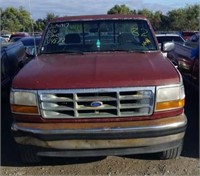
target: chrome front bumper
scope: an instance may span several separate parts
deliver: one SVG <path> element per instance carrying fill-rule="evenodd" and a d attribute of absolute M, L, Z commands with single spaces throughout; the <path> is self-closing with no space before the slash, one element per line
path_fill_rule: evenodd
<path fill-rule="evenodd" d="M 13 134 L 16 142 L 23 145 L 31 145 L 46 149 L 46 152 L 39 152 L 38 155 L 53 156 L 91 156 L 114 155 L 157 152 L 167 150 L 178 146 L 183 141 L 187 123 L 187 117 L 183 114 L 178 116 L 167 118 L 152 120 L 129 122 L 116 122 L 112 123 L 108 122 L 102 123 L 93 123 L 71 124 L 56 123 L 52 124 L 46 123 L 41 124 L 33 123 L 13 123 L 12 128 Z"/>

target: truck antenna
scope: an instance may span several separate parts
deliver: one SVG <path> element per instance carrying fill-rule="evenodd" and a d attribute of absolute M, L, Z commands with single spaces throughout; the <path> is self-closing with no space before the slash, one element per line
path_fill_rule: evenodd
<path fill-rule="evenodd" d="M 35 35 L 34 28 L 34 27 L 32 19 L 32 14 L 31 5 L 31 1 L 29 0 L 29 11 L 31 19 L 31 27 L 33 38 L 34 44 L 35 56 L 37 59 L 37 52 L 36 41 L 35 37 L 34 33 Z"/>

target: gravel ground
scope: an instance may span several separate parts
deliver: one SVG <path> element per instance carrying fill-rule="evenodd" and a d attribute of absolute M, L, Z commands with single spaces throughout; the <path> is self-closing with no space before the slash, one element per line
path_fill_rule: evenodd
<path fill-rule="evenodd" d="M 166 161 L 155 160 L 150 157 L 141 158 L 141 155 L 139 158 L 135 156 L 133 157 L 116 157 L 110 156 L 105 158 L 94 161 L 84 161 L 78 160 L 77 162 L 71 163 L 64 161 L 47 165 L 35 166 L 7 167 L 2 167 L 2 175 L 8 175 L 12 176 L 17 175 L 19 176 L 24 175 L 88 175 L 86 176 L 93 175 L 109 175 L 107 176 L 116 175 L 164 175 L 199 175 L 198 159 L 196 159 L 185 157 L 181 157 L 180 159 L 172 160 L 164 160 Z"/>
<path fill-rule="evenodd" d="M 17 150 L 14 142 L 11 136 L 8 125 L 10 120 L 10 116 L 8 103 L 2 103 L 2 124 L 1 131 L 2 135 L 1 152 L 1 175 L 19 176 L 28 175 L 88 175 L 86 176 L 95 175 L 105 175 L 109 176 L 114 175 L 118 176 L 135 175 L 145 175 L 143 176 L 152 175 L 192 175 L 190 176 L 200 175 L 199 150 L 199 93 L 193 90 L 190 86 L 186 85 L 186 101 L 185 112 L 188 118 L 188 126 L 184 143 L 183 151 L 179 159 L 167 160 L 159 160 L 155 154 L 138 155 L 126 156 L 113 156 L 93 158 L 75 158 L 71 159 L 57 158 L 45 158 L 43 162 L 36 165 L 25 165 L 20 162 Z"/>

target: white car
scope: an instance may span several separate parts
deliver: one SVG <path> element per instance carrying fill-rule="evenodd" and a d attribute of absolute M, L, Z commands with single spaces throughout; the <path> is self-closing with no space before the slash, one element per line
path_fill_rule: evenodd
<path fill-rule="evenodd" d="M 1 37 L 5 38 L 7 41 L 8 42 L 10 38 L 11 35 L 9 34 L 3 34 L 5 35 L 1 35 Z"/>
<path fill-rule="evenodd" d="M 162 43 L 166 42 L 170 42 L 175 41 L 173 42 L 178 42 L 182 43 L 186 41 L 179 35 L 177 34 L 156 34 L 157 41 L 158 41 L 159 46 L 160 50 L 161 48 Z M 167 53 L 163 53 L 164 56 L 167 57 Z"/>
<path fill-rule="evenodd" d="M 0 43 L 7 43 L 8 42 L 5 38 L 1 37 L 0 38 Z"/>

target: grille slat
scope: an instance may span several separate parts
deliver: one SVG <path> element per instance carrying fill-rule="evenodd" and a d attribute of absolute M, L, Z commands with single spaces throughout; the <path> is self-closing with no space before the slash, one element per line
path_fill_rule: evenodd
<path fill-rule="evenodd" d="M 96 108 L 92 107 L 84 106 L 79 106 L 75 109 L 80 110 L 91 110 L 98 109 L 96 110 L 107 109 L 116 109 L 117 107 L 112 106 L 108 105 L 104 105 L 104 106 Z"/>
<path fill-rule="evenodd" d="M 64 118 L 68 117 L 69 119 L 70 117 L 73 118 L 74 116 L 74 111 L 51 111 L 45 110 L 47 111 L 42 111 L 43 113 L 42 112 L 43 117 L 50 118 Z"/>
<path fill-rule="evenodd" d="M 46 102 L 73 102 L 73 93 L 72 95 L 66 94 L 61 94 L 63 95 L 57 94 L 50 94 L 46 93 L 41 95 L 40 96 L 41 101 Z"/>
<path fill-rule="evenodd" d="M 148 104 L 144 105 L 146 104 L 142 105 L 129 105 L 123 106 L 123 105 L 119 108 L 121 109 L 125 109 L 138 108 L 151 108 Z"/>
<path fill-rule="evenodd" d="M 149 96 L 135 95 L 131 95 L 133 96 L 129 95 L 127 96 L 120 96 L 120 100 L 135 100 L 144 99 L 148 99 L 151 97 Z"/>
<path fill-rule="evenodd" d="M 57 103 L 47 103 L 45 102 L 41 104 L 42 109 L 41 107 L 41 109 L 46 110 L 73 110 L 74 108 L 73 109 L 73 104 L 60 105 Z"/>
<path fill-rule="evenodd" d="M 84 89 L 62 90 L 57 90 L 39 91 L 39 96 L 41 113 L 44 118 L 102 118 L 114 117 L 137 116 L 146 116 L 152 114 L 154 105 L 154 101 L 155 87 L 137 87 L 133 88 L 129 88 L 97 89 Z"/>
<path fill-rule="evenodd" d="M 49 94 L 47 95 L 43 94 L 45 95 L 41 95 L 40 99 L 42 100 L 40 101 L 47 102 L 73 102 L 73 98 L 68 97 L 63 95 L 62 97 L 55 94 Z"/>
<path fill-rule="evenodd" d="M 94 117 L 94 116 L 97 117 L 116 117 L 117 115 L 117 110 L 82 110 L 84 111 L 79 111 L 80 116 L 79 117 L 95 118 Z"/>

